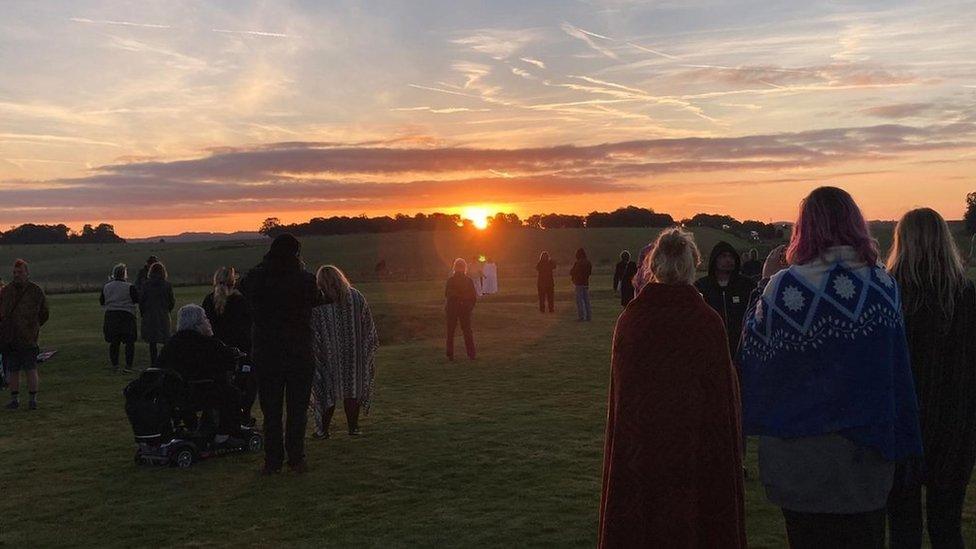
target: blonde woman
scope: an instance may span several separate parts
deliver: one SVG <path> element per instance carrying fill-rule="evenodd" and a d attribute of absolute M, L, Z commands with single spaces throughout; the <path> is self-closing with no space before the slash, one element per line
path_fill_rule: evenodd
<path fill-rule="evenodd" d="M 213 329 L 215 337 L 227 346 L 236 348 L 246 355 L 245 362 L 247 371 L 242 371 L 236 377 L 237 388 L 242 392 L 242 415 L 249 425 L 253 425 L 255 421 L 251 413 L 257 393 L 256 379 L 250 370 L 251 334 L 252 323 L 249 309 L 246 299 L 236 287 L 238 278 L 234 267 L 225 267 L 218 268 L 213 277 L 213 291 L 204 298 L 202 306 Z"/>
<path fill-rule="evenodd" d="M 923 539 L 922 489 L 924 485 L 929 537 L 933 547 L 962 547 L 961 518 L 966 489 L 976 461 L 976 311 L 976 286 L 966 278 L 962 259 L 946 221 L 935 211 L 927 207 L 906 212 L 896 227 L 893 247 L 887 263 L 888 271 L 901 288 L 905 327 L 918 401 L 924 451 L 924 459 L 917 471 L 901 464 L 896 470 L 894 487 L 888 501 L 889 537 L 892 548 L 921 547 Z"/>
<path fill-rule="evenodd" d="M 662 231 L 645 263 L 650 280 L 619 317 L 614 334 L 604 458 L 603 486 L 598 547 L 746 547 L 738 386 L 729 353 L 725 325 L 692 284 L 701 257 L 690 233 L 677 228 Z"/>
<path fill-rule="evenodd" d="M 338 400 L 343 401 L 349 435 L 356 436 L 360 434 L 358 422 L 361 409 L 368 414 L 372 403 L 375 368 L 375 353 L 378 347 L 377 333 L 368 303 L 362 293 L 352 287 L 344 273 L 335 266 L 327 265 L 319 268 L 316 274 L 316 282 L 327 303 L 312 310 L 313 353 L 316 367 L 312 386 L 312 407 L 316 428 L 313 437 L 319 439 L 329 438 L 330 423 Z"/>

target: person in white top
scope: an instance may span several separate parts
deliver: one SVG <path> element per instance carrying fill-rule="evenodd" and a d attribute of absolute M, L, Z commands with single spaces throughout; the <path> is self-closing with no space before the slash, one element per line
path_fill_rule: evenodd
<path fill-rule="evenodd" d="M 135 286 L 127 281 L 127 265 L 119 263 L 113 269 L 113 273 L 110 281 L 104 286 L 100 296 L 100 302 L 105 311 L 103 327 L 104 338 L 109 345 L 111 368 L 122 373 L 131 373 L 134 360 L 134 345 L 137 338 L 136 315 L 136 310 L 139 299 L 138 292 Z M 125 367 L 120 369 L 119 364 L 119 352 L 121 343 L 125 343 Z"/>
<path fill-rule="evenodd" d="M 482 270 L 484 278 L 483 288 L 483 295 L 490 295 L 498 293 L 498 282 L 497 267 L 495 263 L 489 259 L 484 264 Z"/>

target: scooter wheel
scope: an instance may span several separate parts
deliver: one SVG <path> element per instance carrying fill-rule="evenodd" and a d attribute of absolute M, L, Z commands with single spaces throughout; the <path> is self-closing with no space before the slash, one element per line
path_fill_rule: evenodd
<path fill-rule="evenodd" d="M 257 434 L 253 434 L 248 441 L 248 451 L 257 453 L 263 449 L 263 437 Z"/>
<path fill-rule="evenodd" d="M 176 455 L 173 459 L 173 462 L 176 467 L 184 469 L 188 468 L 192 466 L 194 462 L 194 453 L 189 449 L 181 449 Z"/>

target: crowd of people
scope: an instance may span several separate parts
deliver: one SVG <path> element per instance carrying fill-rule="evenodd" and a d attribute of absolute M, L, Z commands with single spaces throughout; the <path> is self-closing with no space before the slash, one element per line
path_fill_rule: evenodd
<path fill-rule="evenodd" d="M 976 457 L 976 286 L 967 279 L 959 251 L 946 222 L 936 211 L 924 207 L 906 213 L 896 226 L 894 244 L 884 264 L 857 203 L 842 189 L 822 186 L 803 200 L 789 245 L 772 250 L 757 282 L 742 274 L 736 250 L 720 243 L 711 253 L 707 277 L 694 281 L 700 256 L 691 234 L 677 228 L 664 231 L 651 246 L 634 279 L 637 293 L 619 318 L 614 332 L 599 532 L 600 547 L 746 547 L 742 461 L 745 435 L 759 437 L 759 474 L 768 500 L 781 509 L 791 548 L 885 548 L 921 548 L 925 524 L 933 548 L 964 548 L 961 526 L 963 504 Z"/>
<path fill-rule="evenodd" d="M 921 547 L 925 525 L 933 548 L 962 548 L 961 520 L 966 491 L 976 460 L 976 285 L 966 278 L 963 261 L 946 221 L 931 208 L 912 209 L 898 222 L 889 256 L 883 259 L 857 204 L 844 190 L 821 186 L 804 199 L 788 245 L 775 248 L 762 264 L 754 249 L 743 255 L 723 241 L 710 250 L 705 277 L 697 278 L 701 255 L 691 234 L 680 228 L 666 229 L 634 259 L 625 250 L 614 268 L 613 285 L 624 308 L 614 328 L 599 527 L 600 547 L 745 547 L 744 451 L 747 436 L 758 437 L 759 473 L 768 501 L 781 508 L 791 548 L 838 548 Z M 111 367 L 123 373 L 132 370 L 138 331 L 149 346 L 152 367 L 176 371 L 188 382 L 214 381 L 209 397 L 220 412 L 215 442 L 227 441 L 241 425 L 253 425 L 252 406 L 260 401 L 266 445 L 261 474 L 306 470 L 305 437 L 309 410 L 314 418 L 313 439 L 328 439 L 336 406 L 341 400 L 350 436 L 360 435 L 359 412 L 369 412 L 373 397 L 378 334 L 366 299 L 337 267 L 325 264 L 313 274 L 305 268 L 298 239 L 286 233 L 275 238 L 262 261 L 240 278 L 233 267 L 220 267 L 202 304 L 179 308 L 175 332 L 169 333 L 176 300 L 163 263 L 151 256 L 132 284 L 125 264 L 116 265 L 100 296 Z M 44 291 L 29 279 L 29 265 L 18 259 L 11 283 L 0 288 L 0 348 L 10 379 L 10 409 L 20 408 L 20 373 L 27 376 L 30 409 L 37 409 L 37 334 L 49 315 Z M 477 358 L 471 316 L 484 287 L 468 276 L 468 262 L 458 257 L 445 286 L 446 358 L 454 360 L 454 334 L 460 326 L 468 359 Z M 579 322 L 592 321 L 589 288 L 593 267 L 581 247 L 570 270 Z M 539 313 L 554 313 L 555 261 L 544 251 L 536 264 Z"/>

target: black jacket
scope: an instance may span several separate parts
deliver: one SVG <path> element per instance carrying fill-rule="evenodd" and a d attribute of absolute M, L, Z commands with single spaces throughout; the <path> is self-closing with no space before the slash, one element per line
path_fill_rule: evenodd
<path fill-rule="evenodd" d="M 906 333 L 918 399 L 924 449 L 925 470 L 922 479 L 930 486 L 957 489 L 968 484 L 976 459 L 976 350 L 976 286 L 969 280 L 956 297 L 952 318 L 947 319 L 936 305 L 938 299 L 933 295 L 923 296 L 923 305 L 918 311 L 905 313 Z"/>
<path fill-rule="evenodd" d="M 273 367 L 289 356 L 312 363 L 312 344 L 311 313 L 313 308 L 324 303 L 324 299 L 316 284 L 314 275 L 306 271 L 298 257 L 280 258 L 268 254 L 263 262 L 249 271 L 239 285 L 239 289 L 247 300 L 253 324 L 252 333 L 252 354 L 258 367 Z"/>
<path fill-rule="evenodd" d="M 728 243 L 720 241 L 713 248 L 709 258 L 708 275 L 696 281 L 695 286 L 702 294 L 706 301 L 722 318 L 726 327 L 731 355 L 735 358 L 739 344 L 744 316 L 747 310 L 751 293 L 756 286 L 755 282 L 741 274 L 741 261 L 738 252 Z M 723 252 L 731 252 L 735 257 L 735 267 L 726 286 L 721 286 L 715 276 L 717 259 Z"/>
<path fill-rule="evenodd" d="M 215 337 L 228 346 L 235 347 L 245 354 L 251 354 L 251 332 L 252 324 L 247 300 L 238 292 L 231 293 L 228 297 L 222 315 L 217 312 L 214 302 L 214 295 L 211 291 L 203 300 L 202 307 L 205 311 L 213 329 Z"/>
<path fill-rule="evenodd" d="M 635 261 L 624 261 L 622 260 L 616 264 L 614 275 L 613 284 L 614 289 L 619 288 L 621 300 L 621 304 L 625 306 L 634 298 L 635 290 L 633 284 L 633 278 L 636 274 L 638 269 Z"/>
<path fill-rule="evenodd" d="M 184 330 L 173 335 L 161 350 L 158 358 L 157 367 L 174 370 L 181 375 L 186 382 L 209 379 L 222 384 L 228 382 L 228 375 L 233 372 L 236 367 L 237 355 L 232 349 L 213 337 L 208 337 L 191 330 Z"/>

